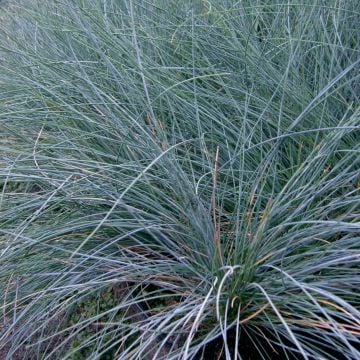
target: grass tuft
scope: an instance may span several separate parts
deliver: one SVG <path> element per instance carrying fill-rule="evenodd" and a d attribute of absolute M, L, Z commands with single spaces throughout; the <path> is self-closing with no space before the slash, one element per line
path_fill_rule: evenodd
<path fill-rule="evenodd" d="M 359 10 L 357 1 L 286 1 L 65 0 L 33 1 L 15 0 L 2 9 L 0 29 L 0 245 L 0 347 L 6 348 L 5 360 L 22 354 L 25 359 L 199 359 L 203 358 L 248 359 L 248 352 L 260 359 L 359 359 L 360 327 L 360 177 L 360 104 Z"/>

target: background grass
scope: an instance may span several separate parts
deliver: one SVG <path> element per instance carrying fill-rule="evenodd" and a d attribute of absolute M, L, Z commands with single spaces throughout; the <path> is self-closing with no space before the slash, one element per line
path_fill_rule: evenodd
<path fill-rule="evenodd" d="M 0 46 L 0 165 L 0 295 L 5 325 L 0 342 L 9 346 L 8 359 L 25 346 L 26 357 L 37 359 L 74 358 L 84 353 L 96 360 L 107 356 L 124 359 L 201 359 L 216 341 L 220 348 L 216 355 L 228 359 L 247 358 L 241 344 L 252 343 L 258 358 L 291 357 L 303 359 L 359 359 L 359 228 L 359 12 L 356 1 L 190 1 L 53 0 L 48 2 L 15 0 L 1 27 Z M 92 310 L 82 311 L 87 302 Z"/>

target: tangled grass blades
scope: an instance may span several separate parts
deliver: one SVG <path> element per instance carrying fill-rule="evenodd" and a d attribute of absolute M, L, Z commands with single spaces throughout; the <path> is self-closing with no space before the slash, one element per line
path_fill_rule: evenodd
<path fill-rule="evenodd" d="M 360 14 L 357 0 L 302 1 L 162 0 L 14 0 L 2 8 L 0 31 L 0 346 L 4 359 L 127 359 L 250 359 L 281 359 L 360 359 L 360 325 L 360 109 L 359 105 L 360 83 Z"/>

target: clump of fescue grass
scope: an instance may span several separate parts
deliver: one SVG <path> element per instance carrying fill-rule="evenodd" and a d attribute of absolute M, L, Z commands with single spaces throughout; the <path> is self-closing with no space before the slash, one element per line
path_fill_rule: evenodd
<path fill-rule="evenodd" d="M 359 131 L 359 38 L 357 1 L 261 1 L 90 0 L 14 1 L 0 30 L 0 300 L 4 323 L 0 343 L 9 347 L 8 359 L 25 345 L 30 359 L 72 358 L 88 347 L 92 349 L 92 360 L 110 352 L 121 359 L 198 359 L 213 340 L 223 339 L 223 357 L 230 360 L 245 357 L 239 350 L 245 335 L 258 351 L 258 359 L 276 358 L 276 353 L 264 351 L 265 345 L 302 359 L 359 359 L 360 314 Z M 86 300 L 109 290 L 116 299 L 72 322 L 68 320 Z M 94 334 L 83 339 L 78 334 L 92 327 Z"/>

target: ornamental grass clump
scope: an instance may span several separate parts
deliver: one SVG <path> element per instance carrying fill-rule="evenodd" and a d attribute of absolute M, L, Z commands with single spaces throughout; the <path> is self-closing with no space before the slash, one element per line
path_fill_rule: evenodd
<path fill-rule="evenodd" d="M 62 0 L 37 1 L 14 0 L 6 6 L 0 27 L 0 227 L 0 343 L 6 360 L 21 355 L 26 359 L 75 359 L 82 358 L 101 359 L 360 359 L 360 197 L 359 16 L 358 1 L 290 1 Z"/>

